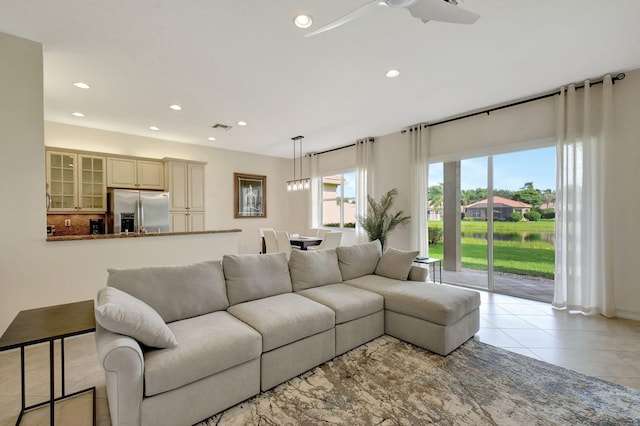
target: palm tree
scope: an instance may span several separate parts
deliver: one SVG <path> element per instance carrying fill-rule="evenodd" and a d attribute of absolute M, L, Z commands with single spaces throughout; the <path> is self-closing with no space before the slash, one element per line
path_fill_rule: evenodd
<path fill-rule="evenodd" d="M 382 196 L 379 203 L 369 195 L 367 197 L 368 205 L 367 214 L 364 216 L 357 215 L 357 220 L 361 227 L 366 231 L 370 241 L 380 240 L 383 249 L 385 248 L 388 233 L 397 227 L 406 225 L 410 220 L 410 216 L 403 216 L 403 211 L 398 211 L 394 213 L 389 213 L 393 204 L 395 196 L 397 195 L 397 189 L 393 188 Z"/>
<path fill-rule="evenodd" d="M 549 204 L 556 201 L 556 196 L 555 192 L 550 189 L 547 189 L 543 191 L 542 196 L 544 203 L 546 206 L 546 208 L 549 208 Z"/>
<path fill-rule="evenodd" d="M 443 184 L 439 183 L 438 185 L 434 185 L 428 188 L 428 206 L 431 207 L 434 213 L 440 213 L 442 209 L 443 199 Z"/>

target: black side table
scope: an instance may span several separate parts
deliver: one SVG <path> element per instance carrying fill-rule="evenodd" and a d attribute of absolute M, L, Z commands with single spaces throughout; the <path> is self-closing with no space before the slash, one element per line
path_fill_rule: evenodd
<path fill-rule="evenodd" d="M 95 386 L 69 394 L 65 392 L 64 338 L 89 333 L 95 331 L 95 324 L 94 303 L 92 299 L 85 301 L 21 311 L 12 322 L 0 339 L 0 351 L 20 348 L 21 374 L 21 410 L 15 425 L 20 423 L 24 412 L 50 404 L 50 424 L 55 425 L 55 402 L 89 392 L 93 393 L 93 425 L 96 425 L 96 401 Z M 49 341 L 50 395 L 50 400 L 26 407 L 25 398 L 25 362 L 24 357 L 25 347 Z M 54 374 L 54 342 L 60 338 L 61 372 L 61 388 L 62 396 L 55 398 Z"/>
<path fill-rule="evenodd" d="M 442 284 L 442 266 L 441 259 L 436 258 L 420 257 L 414 258 L 414 262 L 418 263 L 425 264 L 432 269 L 432 280 L 435 284 L 435 273 L 436 263 L 439 267 L 439 283 Z"/>

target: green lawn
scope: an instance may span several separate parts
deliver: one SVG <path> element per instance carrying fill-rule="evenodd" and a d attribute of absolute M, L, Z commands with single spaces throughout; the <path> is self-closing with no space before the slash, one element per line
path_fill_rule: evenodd
<path fill-rule="evenodd" d="M 494 269 L 497 271 L 525 275 L 554 279 L 555 255 L 555 249 L 552 243 L 541 241 L 506 241 L 494 240 Z M 462 267 L 470 269 L 487 270 L 487 241 L 483 238 L 466 238 L 461 239 Z M 494 222 L 494 232 L 527 234 L 532 233 L 552 233 L 554 229 L 554 220 L 542 220 L 538 222 Z M 463 233 L 484 233 L 487 229 L 487 222 L 479 222 L 463 221 L 461 229 Z M 443 245 L 439 244 L 429 245 L 429 256 L 443 259 Z M 441 227 L 443 223 L 435 221 L 429 221 L 429 228 Z"/>
<path fill-rule="evenodd" d="M 542 219 L 537 222 L 528 221 L 516 222 L 494 222 L 494 231 L 506 233 L 511 232 L 554 232 L 555 226 L 555 219 Z M 487 228 L 487 222 L 481 221 L 463 221 L 461 223 L 461 228 L 462 232 L 486 232 Z M 429 227 L 434 227 L 442 229 L 443 225 L 442 221 L 430 221 L 428 223 Z"/>

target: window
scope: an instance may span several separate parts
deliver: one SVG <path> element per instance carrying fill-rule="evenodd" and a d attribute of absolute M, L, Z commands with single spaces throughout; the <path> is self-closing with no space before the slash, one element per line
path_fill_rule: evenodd
<path fill-rule="evenodd" d="M 335 174 L 322 177 L 322 227 L 351 228 L 355 228 L 356 216 L 356 176 L 354 171 L 342 174 Z"/>

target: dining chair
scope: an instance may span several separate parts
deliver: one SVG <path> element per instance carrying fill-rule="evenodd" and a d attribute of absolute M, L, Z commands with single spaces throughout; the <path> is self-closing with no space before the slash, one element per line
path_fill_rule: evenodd
<path fill-rule="evenodd" d="M 287 255 L 287 259 L 291 258 L 290 257 L 291 251 L 291 245 L 287 231 L 275 231 L 277 242 L 278 248 L 278 252 L 283 252 Z"/>
<path fill-rule="evenodd" d="M 263 232 L 266 249 L 266 253 L 274 253 L 278 252 L 278 245 L 276 233 L 273 229 L 264 229 Z"/>
<path fill-rule="evenodd" d="M 342 232 L 337 232 L 333 231 L 325 234 L 322 241 L 319 245 L 315 246 L 308 247 L 308 250 L 318 250 L 335 248 L 339 246 L 341 241 Z"/>
<path fill-rule="evenodd" d="M 332 230 L 330 229 L 326 229 L 319 228 L 316 232 L 316 237 L 320 238 L 324 238 L 324 236 L 328 233 L 332 232 Z"/>
<path fill-rule="evenodd" d="M 264 232 L 265 230 L 269 230 L 274 231 L 274 229 L 273 228 L 269 228 L 265 227 L 263 228 L 259 228 L 260 247 L 261 253 L 265 253 L 267 252 L 266 247 L 266 243 L 264 237 Z"/>

